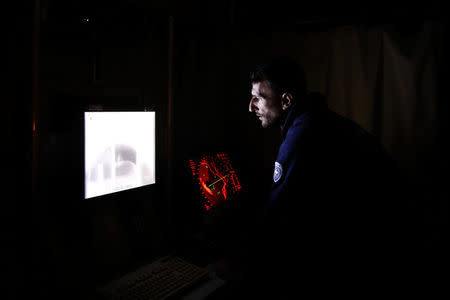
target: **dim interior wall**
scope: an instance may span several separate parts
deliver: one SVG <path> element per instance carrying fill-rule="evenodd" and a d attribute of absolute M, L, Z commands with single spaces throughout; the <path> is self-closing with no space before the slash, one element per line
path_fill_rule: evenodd
<path fill-rule="evenodd" d="M 2 257 L 3 289 L 2 298 L 11 299 L 18 299 L 23 295 L 23 291 L 31 281 L 27 271 L 32 259 L 29 247 L 33 237 L 33 233 L 30 229 L 34 204 L 33 199 L 31 177 L 31 146 L 32 126 L 31 122 L 32 68 L 32 55 L 30 51 L 32 47 L 33 27 L 33 6 L 31 2 L 13 2 L 8 7 L 10 13 L 3 18 L 4 28 L 8 28 L 3 34 L 5 47 L 4 58 L 6 69 L 4 83 L 2 90 L 2 105 L 3 111 L 1 124 L 3 132 L 2 148 L 1 154 L 4 159 L 2 165 L 2 200 L 1 218 L 2 246 L 0 252 Z"/>

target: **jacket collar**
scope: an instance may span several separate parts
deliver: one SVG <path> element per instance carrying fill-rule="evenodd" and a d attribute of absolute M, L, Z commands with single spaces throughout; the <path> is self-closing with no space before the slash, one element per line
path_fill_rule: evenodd
<path fill-rule="evenodd" d="M 304 98 L 300 99 L 300 102 L 295 102 L 285 113 L 285 117 L 282 121 L 281 134 L 283 140 L 286 135 L 294 120 L 299 116 L 303 114 L 308 112 L 312 112 L 323 111 L 327 109 L 327 105 L 325 97 L 322 94 L 315 92 L 311 93 L 308 93 Z"/>

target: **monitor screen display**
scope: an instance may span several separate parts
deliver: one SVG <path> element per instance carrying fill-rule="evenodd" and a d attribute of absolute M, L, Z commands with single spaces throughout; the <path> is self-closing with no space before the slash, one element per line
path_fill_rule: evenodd
<path fill-rule="evenodd" d="M 84 168 L 85 172 L 84 191 L 84 198 L 86 199 L 143 186 L 155 183 L 155 112 L 84 112 Z"/>

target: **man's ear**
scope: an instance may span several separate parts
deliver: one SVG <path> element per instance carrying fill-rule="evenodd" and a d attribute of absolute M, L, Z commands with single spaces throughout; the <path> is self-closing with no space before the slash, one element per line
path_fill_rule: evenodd
<path fill-rule="evenodd" d="M 293 97 L 291 93 L 283 93 L 281 97 L 281 101 L 282 109 L 285 110 L 289 109 L 293 103 Z"/>

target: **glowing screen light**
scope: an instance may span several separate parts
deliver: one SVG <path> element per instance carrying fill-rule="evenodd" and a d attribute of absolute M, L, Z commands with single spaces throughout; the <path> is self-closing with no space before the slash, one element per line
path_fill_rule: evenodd
<path fill-rule="evenodd" d="M 219 203 L 220 201 L 229 199 L 241 190 L 241 186 L 237 175 L 235 171 L 232 167 L 230 159 L 228 155 L 224 153 L 222 153 L 215 155 L 205 155 L 198 159 L 190 159 L 189 162 L 192 174 L 197 180 L 203 196 L 204 201 L 203 206 L 207 211 Z"/>
<path fill-rule="evenodd" d="M 155 183 L 155 112 L 85 112 L 84 116 L 85 162 L 85 199 L 139 187 Z"/>

